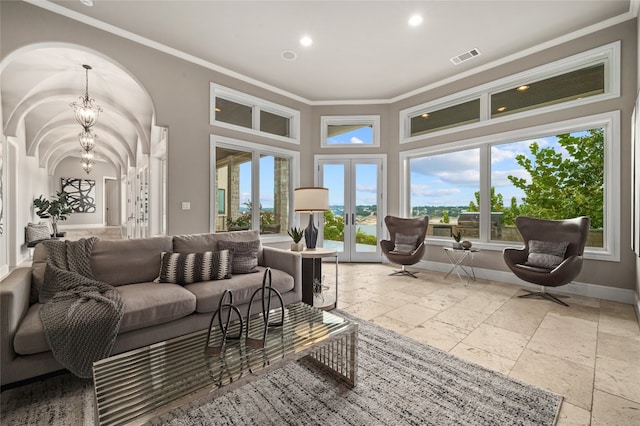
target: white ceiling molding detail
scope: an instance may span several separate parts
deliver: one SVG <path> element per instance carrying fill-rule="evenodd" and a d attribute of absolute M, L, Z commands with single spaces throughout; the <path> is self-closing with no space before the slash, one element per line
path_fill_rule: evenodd
<path fill-rule="evenodd" d="M 156 114 L 153 103 L 147 91 L 134 76 L 121 66 L 107 57 L 84 47 L 63 43 L 41 43 L 24 47 L 8 55 L 0 64 L 2 100 L 2 112 L 4 116 L 4 133 L 8 136 L 15 136 L 20 128 L 26 128 L 26 155 L 38 157 L 39 167 L 48 167 L 50 175 L 60 161 L 69 156 L 79 156 L 81 148 L 77 138 L 80 132 L 70 104 L 84 94 L 85 70 L 81 65 L 89 64 L 93 67 L 91 74 L 90 94 L 103 109 L 99 121 L 94 128 L 98 138 L 96 148 L 103 160 L 112 163 L 116 169 L 126 170 L 129 164 L 136 164 L 138 151 L 145 155 L 150 152 L 150 140 Z"/>

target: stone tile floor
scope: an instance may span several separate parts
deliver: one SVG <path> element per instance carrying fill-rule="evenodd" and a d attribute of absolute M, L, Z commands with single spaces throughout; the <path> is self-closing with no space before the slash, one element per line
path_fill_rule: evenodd
<path fill-rule="evenodd" d="M 339 264 L 338 308 L 362 318 L 491 369 L 545 389 L 561 394 L 564 398 L 557 426 L 580 425 L 640 425 L 640 333 L 633 306 L 599 299 L 573 296 L 566 300 L 570 308 L 542 299 L 523 299 L 516 297 L 524 293 L 515 285 L 479 279 L 467 286 L 454 276 L 444 280 L 444 273 L 421 270 L 417 279 L 401 276 L 387 276 L 395 267 L 385 264 Z"/>

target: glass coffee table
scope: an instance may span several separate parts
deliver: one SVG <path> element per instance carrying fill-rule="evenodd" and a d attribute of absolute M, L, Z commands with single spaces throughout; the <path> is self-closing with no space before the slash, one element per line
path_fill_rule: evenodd
<path fill-rule="evenodd" d="M 302 303 L 286 306 L 284 326 L 270 328 L 264 344 L 254 345 L 255 341 L 262 338 L 263 320 L 261 315 L 251 319 L 249 342 L 244 333 L 240 340 L 228 340 L 222 346 L 222 332 L 216 329 L 212 331 L 209 346 L 221 346 L 220 354 L 207 356 L 204 351 L 208 330 L 204 330 L 103 359 L 94 363 L 93 368 L 96 409 L 96 423 L 102 425 L 141 424 L 205 395 L 209 395 L 213 398 L 247 383 L 276 368 L 285 368 L 291 362 L 307 357 L 323 371 L 336 377 L 352 388 L 356 385 L 358 324 Z M 240 323 L 233 323 L 229 329 L 229 335 L 237 335 Z M 280 318 L 280 308 L 271 311 L 271 318 Z"/>

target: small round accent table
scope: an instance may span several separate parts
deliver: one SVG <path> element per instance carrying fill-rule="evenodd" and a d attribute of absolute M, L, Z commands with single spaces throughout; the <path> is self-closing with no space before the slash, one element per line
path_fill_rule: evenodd
<path fill-rule="evenodd" d="M 325 248 L 316 248 L 314 249 L 306 249 L 300 252 L 302 259 L 302 301 L 307 304 L 325 310 L 330 310 L 337 307 L 338 287 L 338 255 L 337 250 Z M 329 287 L 325 285 L 322 273 L 322 258 L 335 258 L 335 287 L 329 296 L 328 293 Z M 327 298 L 325 305 L 325 295 Z"/>
<path fill-rule="evenodd" d="M 443 247 L 445 253 L 451 264 L 451 268 L 444 278 L 446 279 L 452 272 L 455 272 L 459 279 L 464 282 L 461 272 L 466 278 L 466 285 L 468 285 L 471 280 L 475 281 L 476 279 L 474 267 L 474 259 L 475 253 L 479 252 L 479 249 L 474 248 L 468 249 L 455 249 L 451 247 Z M 469 257 L 469 264 L 464 266 L 463 262 Z"/>

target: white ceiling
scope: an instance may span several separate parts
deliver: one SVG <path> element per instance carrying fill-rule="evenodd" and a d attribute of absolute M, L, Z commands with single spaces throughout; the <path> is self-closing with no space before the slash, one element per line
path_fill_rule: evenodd
<path fill-rule="evenodd" d="M 310 104 L 393 101 L 413 93 L 577 36 L 636 16 L 637 0 L 559 0 L 551 1 L 529 0 L 367 1 L 174 1 L 94 0 L 94 7 L 85 6 L 78 0 L 57 1 L 25 0 L 36 5 L 157 48 Z M 79 155 L 78 130 L 69 106 L 84 91 L 84 63 L 95 67 L 89 74 L 89 93 L 104 110 L 96 126 L 99 155 L 125 173 L 127 163 L 135 164 L 136 152 L 148 153 L 150 141 L 157 129 L 153 129 L 153 106 L 148 95 L 130 75 L 106 58 L 75 48 L 47 48 L 20 52 L 5 58 L 0 69 L 3 117 L 6 136 L 14 136 L 21 120 L 26 124 L 29 155 L 37 155 L 41 166 L 53 171 L 60 161 L 70 155 Z M 450 58 L 476 47 L 482 54 L 459 65 L 452 65 Z M 407 20 L 415 13 L 421 14 L 425 20 L 419 28 L 408 27 Z M 299 38 L 307 34 L 315 40 L 311 47 L 301 47 Z M 282 51 L 294 51 L 298 56 L 293 62 L 281 59 Z"/>
<path fill-rule="evenodd" d="M 94 0 L 94 6 L 86 7 L 80 1 L 55 1 L 59 6 L 156 42 L 311 101 L 358 100 L 389 99 L 526 50 L 629 12 L 630 0 L 499 0 L 399 1 L 163 1 L 110 1 Z M 456 66 L 449 59 L 476 47 L 482 55 Z M 417 13 L 423 15 L 424 21 L 417 29 L 407 25 L 410 16 Z M 303 34 L 312 37 L 314 44 L 306 49 L 298 43 Z M 297 52 L 297 59 L 289 62 L 280 58 L 283 51 Z"/>

